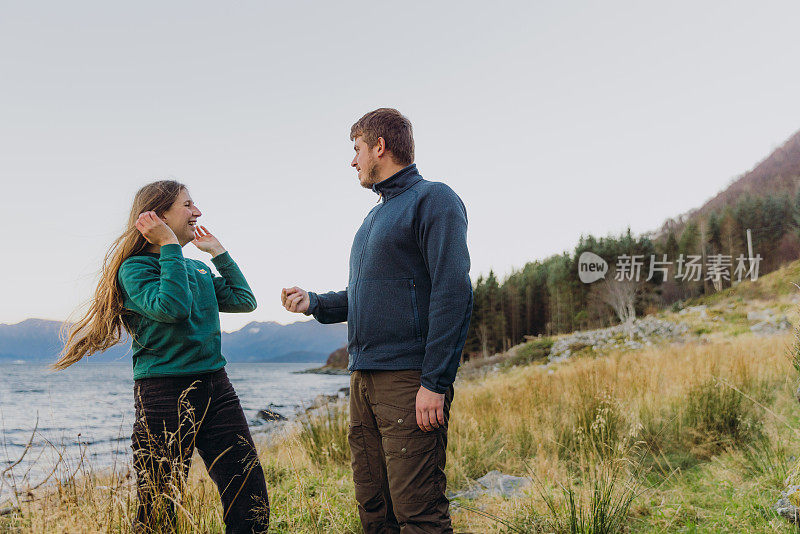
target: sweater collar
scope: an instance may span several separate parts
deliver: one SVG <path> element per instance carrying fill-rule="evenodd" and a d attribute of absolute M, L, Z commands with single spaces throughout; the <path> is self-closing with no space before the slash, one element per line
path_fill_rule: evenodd
<path fill-rule="evenodd" d="M 416 164 L 411 164 L 396 173 L 390 177 L 380 182 L 373 184 L 372 189 L 385 201 L 401 193 L 422 179 L 422 177 L 417 170 Z"/>

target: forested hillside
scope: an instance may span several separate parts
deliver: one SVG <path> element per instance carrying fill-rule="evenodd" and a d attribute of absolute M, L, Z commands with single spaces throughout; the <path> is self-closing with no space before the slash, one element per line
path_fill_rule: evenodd
<path fill-rule="evenodd" d="M 648 313 L 683 300 L 730 287 L 737 278 L 736 267 L 751 267 L 748 257 L 746 230 L 751 229 L 753 254 L 761 257 L 757 261 L 758 275 L 769 273 L 800 256 L 800 137 L 799 131 L 782 146 L 699 208 L 665 222 L 659 231 L 636 237 L 630 232 L 617 236 L 582 235 L 572 251 L 527 263 L 501 281 L 492 271 L 476 280 L 473 315 L 465 350 L 465 357 L 502 351 L 530 336 L 561 333 L 605 326 L 618 322 L 624 318 L 613 308 L 621 292 L 630 294 L 637 314 Z M 607 262 L 609 271 L 604 280 L 584 284 L 578 277 L 578 260 L 585 250 L 596 254 Z M 618 270 L 620 259 L 625 262 L 636 256 L 641 263 L 639 281 L 627 280 Z M 690 261 L 701 266 L 701 272 L 687 272 Z M 654 259 L 666 270 L 649 272 Z M 617 282 L 616 272 L 624 279 Z"/>

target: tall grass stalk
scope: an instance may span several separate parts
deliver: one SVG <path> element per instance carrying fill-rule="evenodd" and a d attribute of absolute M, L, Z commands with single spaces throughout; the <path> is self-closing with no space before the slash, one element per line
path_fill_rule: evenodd
<path fill-rule="evenodd" d="M 314 463 L 318 465 L 332 464 L 339 465 L 350 465 L 350 454 L 348 441 L 349 413 L 346 407 L 339 403 L 326 405 L 320 412 L 313 414 L 304 414 L 299 421 L 301 426 L 298 439 L 305 451 Z"/>
<path fill-rule="evenodd" d="M 608 534 L 622 532 L 627 525 L 632 504 L 643 490 L 642 465 L 642 454 L 635 454 L 631 457 L 599 458 L 585 465 L 581 475 L 565 483 L 559 484 L 560 496 L 545 486 L 544 482 L 534 474 L 534 478 L 539 495 L 546 505 L 547 514 L 540 517 L 538 524 L 534 523 L 529 526 L 539 529 L 530 531 L 545 531 L 575 534 Z"/>

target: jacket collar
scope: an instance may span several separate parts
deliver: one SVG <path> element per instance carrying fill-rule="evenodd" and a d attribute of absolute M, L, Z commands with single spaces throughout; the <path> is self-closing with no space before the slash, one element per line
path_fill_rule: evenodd
<path fill-rule="evenodd" d="M 398 195 L 413 185 L 423 179 L 417 170 L 416 164 L 411 164 L 396 173 L 390 177 L 373 185 L 371 189 L 381 196 L 384 201 Z"/>

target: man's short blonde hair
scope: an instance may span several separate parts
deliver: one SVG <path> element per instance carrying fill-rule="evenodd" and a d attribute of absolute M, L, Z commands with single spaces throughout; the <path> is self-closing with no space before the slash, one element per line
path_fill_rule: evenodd
<path fill-rule="evenodd" d="M 369 148 L 376 146 L 379 136 L 385 140 L 386 148 L 391 154 L 395 162 L 400 165 L 407 166 L 414 162 L 414 145 L 412 125 L 409 120 L 397 110 L 392 108 L 380 108 L 363 115 L 351 128 L 350 139 L 354 140 L 360 136 Z"/>

